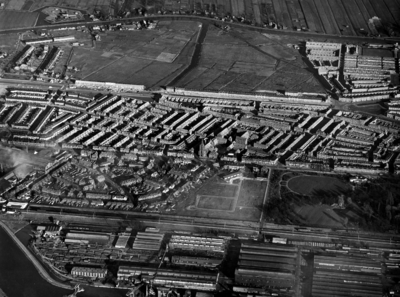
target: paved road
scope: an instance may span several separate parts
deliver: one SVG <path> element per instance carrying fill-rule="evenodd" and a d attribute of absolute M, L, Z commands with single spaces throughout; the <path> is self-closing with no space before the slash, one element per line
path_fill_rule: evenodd
<path fill-rule="evenodd" d="M 187 15 L 153 15 L 146 17 L 132 17 L 128 18 L 104 21 L 88 22 L 79 22 L 66 24 L 50 25 L 20 28 L 0 30 L 0 33 L 17 33 L 37 29 L 52 29 L 69 27 L 111 24 L 119 23 L 129 21 L 138 21 L 146 19 L 159 20 L 183 20 L 196 21 L 211 24 L 216 24 L 225 26 L 228 25 L 234 28 L 249 29 L 247 30 L 257 31 L 261 33 L 265 33 L 277 35 L 283 35 L 303 38 L 304 39 L 321 38 L 332 39 L 330 38 L 339 39 L 343 42 L 348 42 L 352 43 L 357 42 L 381 43 L 386 41 L 392 43 L 400 41 L 400 37 L 390 38 L 392 37 L 385 38 L 381 38 L 358 36 L 349 36 L 329 34 L 315 33 L 309 31 L 305 32 L 301 31 L 279 30 L 248 25 L 237 23 L 229 23 L 206 17 Z"/>
<path fill-rule="evenodd" d="M 265 206 L 268 198 L 268 194 L 270 186 L 271 174 L 273 170 L 270 167 L 268 174 L 268 181 L 266 189 L 264 195 L 264 197 L 262 205 L 263 209 Z M 265 212 L 261 211 L 260 222 L 260 230 L 262 229 L 264 220 L 264 213 Z"/>

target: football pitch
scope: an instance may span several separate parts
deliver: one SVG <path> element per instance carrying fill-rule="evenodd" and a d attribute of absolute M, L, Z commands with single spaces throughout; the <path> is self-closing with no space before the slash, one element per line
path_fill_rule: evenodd
<path fill-rule="evenodd" d="M 229 183 L 216 178 L 212 178 L 204 183 L 201 188 L 196 191 L 189 193 L 189 198 L 186 206 L 184 210 L 185 214 L 197 217 L 203 217 L 249 221 L 257 221 L 260 217 L 259 207 L 263 202 L 268 182 L 264 180 L 245 178 L 235 181 L 235 183 Z"/>

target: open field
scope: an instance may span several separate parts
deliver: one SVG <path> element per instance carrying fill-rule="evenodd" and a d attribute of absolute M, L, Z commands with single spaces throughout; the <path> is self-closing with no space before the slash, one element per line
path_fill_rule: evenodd
<path fill-rule="evenodd" d="M 303 205 L 294 208 L 295 213 L 301 217 L 308 225 L 313 226 L 322 226 L 330 228 L 343 228 L 344 224 L 344 218 L 340 216 L 328 205 Z"/>
<path fill-rule="evenodd" d="M 238 200 L 237 206 L 254 207 L 262 204 L 268 182 L 267 181 L 249 180 L 246 179 L 242 181 L 240 190 Z"/>
<path fill-rule="evenodd" d="M 1 220 L 8 228 L 10 228 L 14 233 L 16 232 L 27 225 L 29 224 L 26 221 L 26 220 L 16 218 L 12 218 L 8 217 Z M 0 292 L 1 294 L 1 290 Z"/>
<path fill-rule="evenodd" d="M 25 4 L 25 0 L 10 0 L 6 1 L 6 3 L 8 5 L 5 5 L 6 9 L 15 10 L 21 10 Z"/>
<path fill-rule="evenodd" d="M 268 24 L 271 22 L 289 30 L 301 28 L 308 29 L 315 32 L 342 35 L 354 35 L 377 34 L 376 29 L 368 25 L 368 20 L 374 16 L 378 16 L 389 28 L 399 24 L 398 17 L 400 10 L 400 0 L 383 0 L 379 1 L 365 0 L 345 0 L 347 1 L 313 0 L 204 0 L 200 1 L 194 0 L 181 1 L 177 0 L 143 0 L 141 1 L 124 1 L 130 3 L 130 8 L 142 7 L 146 9 L 151 13 L 156 13 L 159 11 L 166 11 L 171 13 L 174 11 L 190 12 L 194 10 L 199 11 L 207 11 L 220 17 L 225 17 L 228 13 L 236 17 L 243 17 L 250 22 L 257 24 Z"/>
<path fill-rule="evenodd" d="M 14 33 L 10 34 L 0 34 L 0 51 L 4 51 L 9 53 L 15 50 L 18 42 L 18 35 Z"/>
<path fill-rule="evenodd" d="M 185 86 L 194 80 L 202 74 L 208 70 L 208 68 L 204 67 L 196 67 L 181 79 L 179 81 L 177 86 L 179 87 L 183 87 Z"/>
<path fill-rule="evenodd" d="M 288 182 L 288 188 L 293 191 L 297 193 L 305 195 L 309 195 L 313 193 L 313 192 L 317 190 L 332 191 L 340 193 L 340 191 L 349 189 L 348 185 L 338 179 L 333 177 L 323 176 L 312 176 L 302 175 L 304 176 L 292 177 Z"/>
<path fill-rule="evenodd" d="M 89 75 L 83 78 L 86 79 L 96 81 L 119 81 L 117 82 L 125 81 L 129 81 L 131 76 L 135 73 L 141 70 L 146 67 L 152 63 L 151 61 L 142 59 L 126 57 L 122 57 L 122 58 L 115 60 L 94 73 Z M 124 66 L 127 65 L 131 65 L 130 70 L 131 71 L 127 72 Z"/>
<path fill-rule="evenodd" d="M 234 203 L 234 199 L 230 198 L 211 196 L 199 195 L 198 200 L 196 207 L 202 209 L 207 209 L 215 211 L 231 211 Z"/>
<path fill-rule="evenodd" d="M 192 190 L 182 198 L 181 203 L 177 205 L 177 214 L 199 217 L 220 218 L 230 220 L 243 220 L 258 221 L 261 214 L 257 206 L 262 204 L 267 183 L 266 181 L 251 180 L 247 179 L 243 180 L 235 180 L 236 184 L 229 184 L 215 177 L 202 184 L 201 188 Z"/>
<path fill-rule="evenodd" d="M 243 73 L 243 74 L 250 75 L 252 74 L 258 76 L 263 77 L 264 79 L 274 73 L 275 69 L 275 67 L 270 65 L 256 64 L 240 62 L 235 62 L 228 71 L 232 72 Z"/>
<path fill-rule="evenodd" d="M 252 92 L 262 90 L 277 90 L 284 89 L 288 91 L 295 91 L 326 92 L 317 79 L 317 74 L 304 63 L 302 54 L 287 44 L 300 43 L 292 38 L 291 40 L 276 36 L 243 30 L 233 29 L 227 33 L 214 26 L 209 26 L 206 37 L 203 43 L 201 55 L 198 65 L 177 82 L 174 86 L 192 89 L 201 89 L 213 91 L 244 92 Z"/>
<path fill-rule="evenodd" d="M 400 23 L 398 19 L 400 8 L 400 0 L 382 0 L 378 1 L 366 0 L 351 0 L 341 1 L 319 0 L 238 0 L 188 0 L 184 1 L 176 0 L 124 0 L 120 1 L 102 0 L 7 0 L 5 9 L 35 11 L 47 6 L 57 6 L 82 10 L 92 13 L 95 9 L 101 11 L 106 15 L 115 15 L 129 12 L 134 14 L 138 8 L 143 8 L 150 14 L 156 14 L 160 12 L 173 13 L 179 12 L 184 13 L 201 12 L 224 17 L 229 14 L 236 17 L 244 17 L 247 22 L 260 25 L 273 23 L 286 30 L 303 29 L 322 33 L 353 36 L 371 34 L 376 35 L 380 33 L 400 35 L 400 32 L 397 27 Z M 368 21 L 375 16 L 381 17 L 385 28 L 378 32 L 374 26 L 369 26 Z"/>
<path fill-rule="evenodd" d="M 273 65 L 276 63 L 275 59 L 267 55 L 263 55 L 263 54 L 247 46 L 230 46 L 227 52 L 225 44 L 203 44 L 202 54 L 204 55 L 204 59 L 211 60 L 220 60 L 237 61 L 249 63 L 260 64 Z M 223 55 L 220 54 L 223 53 Z"/>
<path fill-rule="evenodd" d="M 157 25 L 157 29 L 153 30 L 127 31 L 110 31 L 100 34 L 101 41 L 96 42 L 95 50 L 125 54 L 129 54 L 131 56 L 171 63 L 181 52 L 187 44 L 198 31 L 198 22 L 179 22 L 180 26 L 176 26 L 176 22 L 166 21 L 162 21 Z"/>
<path fill-rule="evenodd" d="M 35 13 L 23 12 L 22 11 L 0 10 L 0 30 L 16 28 L 21 28 L 34 26 L 36 20 L 39 14 Z"/>
<path fill-rule="evenodd" d="M 289 223 L 307 226 L 334 228 L 342 228 L 358 226 L 364 223 L 364 212 L 367 212 L 361 206 L 366 202 L 355 198 L 346 198 L 354 196 L 355 191 L 352 190 L 346 177 L 342 175 L 337 175 L 318 173 L 287 172 L 274 170 L 271 174 L 268 196 L 268 204 L 265 210 L 265 216 L 269 221 L 277 223 Z"/>
<path fill-rule="evenodd" d="M 224 89 L 225 91 L 240 92 L 251 92 L 260 84 L 266 79 L 265 77 L 252 74 L 248 73 L 244 73 L 228 84 Z"/>
<path fill-rule="evenodd" d="M 293 69 L 293 71 L 278 70 L 272 75 L 259 85 L 257 86 L 256 90 L 279 90 L 302 91 L 306 90 L 309 92 L 320 92 L 324 93 L 325 89 L 321 86 L 315 77 L 311 73 L 304 69 Z"/>
<path fill-rule="evenodd" d="M 46 6 L 56 6 L 74 9 L 84 10 L 90 13 L 93 13 L 94 9 L 100 10 L 104 13 L 110 12 L 110 5 L 112 9 L 112 2 L 114 1 L 108 0 L 35 0 L 33 1 L 29 0 L 25 0 L 25 6 L 21 8 L 26 10 L 34 11 Z"/>
<path fill-rule="evenodd" d="M 86 77 L 92 73 L 102 68 L 116 60 L 119 56 L 114 54 L 110 55 L 101 52 L 80 48 L 75 48 L 73 54 L 72 58 L 69 64 L 71 66 L 76 67 L 80 70 L 78 71 L 75 76 L 78 79 L 82 79 Z"/>
<path fill-rule="evenodd" d="M 195 37 L 199 28 L 199 23 L 195 22 L 177 21 L 164 21 L 159 23 L 156 29 L 152 30 L 130 31 L 109 31 L 101 35 L 101 40 L 96 42 L 95 47 L 91 49 L 75 48 L 69 66 L 76 67 L 80 70 L 73 74 L 73 78 L 94 81 L 103 81 L 132 84 L 142 84 L 149 88 L 156 87 L 169 83 L 190 61 L 193 50 Z"/>
<path fill-rule="evenodd" d="M 208 70 L 202 73 L 196 78 L 186 85 L 183 87 L 190 89 L 204 89 L 216 79 L 225 72 L 222 71 L 217 69 L 208 69 Z M 192 70 L 188 75 L 191 75 Z M 179 81 L 178 84 L 179 86 Z"/>
<path fill-rule="evenodd" d="M 108 66 L 96 73 L 87 77 L 86 79 L 92 81 L 111 81 L 119 83 L 125 83 L 145 85 L 147 87 L 152 87 L 156 85 L 160 81 L 172 75 L 183 66 L 179 64 L 170 64 L 158 62 L 153 62 L 140 70 L 139 66 L 142 66 L 141 62 L 137 68 L 135 64 L 124 64 L 124 60 L 120 60 Z"/>
<path fill-rule="evenodd" d="M 229 197 L 234 198 L 237 194 L 238 186 L 229 184 L 213 182 L 213 183 L 206 187 L 202 187 L 198 192 L 198 195 L 221 196 L 219 197 Z"/>
<path fill-rule="evenodd" d="M 221 90 L 236 79 L 236 78 L 240 76 L 238 73 L 230 72 L 225 72 L 225 73 L 220 75 L 219 77 L 206 87 L 206 89 L 213 90 Z"/>

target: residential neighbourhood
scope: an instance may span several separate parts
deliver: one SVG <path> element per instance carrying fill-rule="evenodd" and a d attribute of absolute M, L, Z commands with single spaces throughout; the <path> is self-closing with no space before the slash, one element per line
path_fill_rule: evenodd
<path fill-rule="evenodd" d="M 244 0 L 140 0 L 136 1 L 0 0 L 0 252 L 0 296 L 18 296 L 119 297 L 123 296 L 180 297 L 267 296 L 290 297 L 390 297 L 400 296 L 400 98 L 398 21 L 393 14 L 400 8 L 398 0 L 383 0 L 380 6 L 373 1 Z"/>

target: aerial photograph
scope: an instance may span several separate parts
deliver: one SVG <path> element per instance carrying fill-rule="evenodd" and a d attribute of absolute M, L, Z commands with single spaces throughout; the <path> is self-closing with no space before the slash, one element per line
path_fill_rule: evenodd
<path fill-rule="evenodd" d="M 400 0 L 0 0 L 0 297 L 394 297 L 400 294 Z"/>

